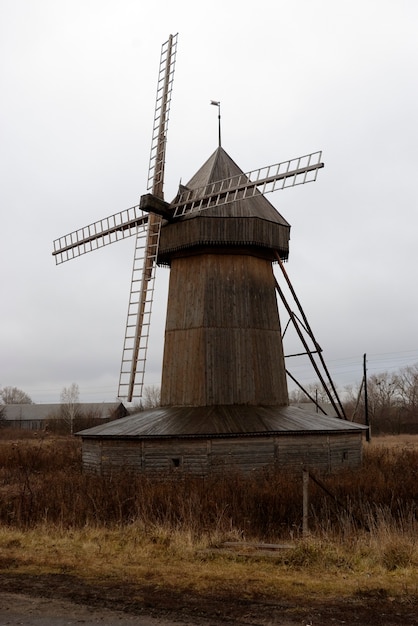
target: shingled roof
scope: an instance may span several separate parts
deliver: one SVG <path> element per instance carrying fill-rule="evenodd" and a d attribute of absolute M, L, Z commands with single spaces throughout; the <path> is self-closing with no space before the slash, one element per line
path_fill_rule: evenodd
<path fill-rule="evenodd" d="M 165 223 L 162 229 L 159 248 L 158 263 L 170 265 L 171 257 L 180 251 L 206 247 L 215 248 L 245 248 L 248 254 L 255 250 L 259 253 L 268 254 L 274 261 L 274 252 L 278 252 L 283 260 L 288 258 L 290 225 L 266 198 L 258 191 L 254 196 L 199 211 L 190 212 L 172 222 Z M 245 174 L 221 146 L 216 150 L 182 189 L 197 189 L 233 176 Z"/>
<path fill-rule="evenodd" d="M 205 209 L 204 214 L 205 217 L 253 217 L 265 220 L 282 225 L 286 227 L 291 227 L 285 219 L 265 197 L 259 192 L 253 197 L 236 201 L 211 209 Z M 244 174 L 243 170 L 234 161 L 222 147 L 218 147 L 215 151 L 194 175 L 185 186 L 186 189 L 197 189 L 218 181 Z M 185 219 L 191 219 L 197 216 L 197 212 L 185 216 Z"/>

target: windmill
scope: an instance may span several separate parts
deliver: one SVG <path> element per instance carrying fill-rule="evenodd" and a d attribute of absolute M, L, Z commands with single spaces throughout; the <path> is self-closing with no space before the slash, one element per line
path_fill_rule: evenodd
<path fill-rule="evenodd" d="M 288 255 L 289 224 L 264 197 L 265 193 L 314 181 L 323 165 L 320 151 L 244 173 L 220 146 L 220 125 L 218 148 L 187 185 L 181 186 L 173 203 L 165 202 L 163 193 L 167 132 L 177 47 L 177 35 L 171 35 L 161 50 L 147 190 L 137 205 L 72 232 L 54 241 L 53 255 L 59 264 L 127 237 L 135 236 L 135 251 L 118 394 L 129 402 L 142 396 L 157 262 L 170 266 L 171 270 L 161 393 L 163 406 L 266 405 L 283 406 L 288 404 L 286 376 L 275 290 L 285 299 L 271 272 L 271 264 L 277 261 L 284 273 L 283 262 Z M 227 296 L 230 300 L 225 309 L 221 306 Z M 296 324 L 295 315 L 288 309 L 292 321 Z M 304 317 L 304 328 L 310 330 Z"/>

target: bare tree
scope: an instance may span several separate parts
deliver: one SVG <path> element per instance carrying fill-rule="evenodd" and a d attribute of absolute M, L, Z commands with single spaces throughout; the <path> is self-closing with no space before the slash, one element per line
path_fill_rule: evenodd
<path fill-rule="evenodd" d="M 387 372 L 371 376 L 368 380 L 367 388 L 368 390 L 368 398 L 369 412 L 371 420 L 378 428 L 382 432 L 387 432 L 398 433 L 400 429 L 400 402 L 399 393 L 396 376 Z"/>
<path fill-rule="evenodd" d="M 304 386 L 306 393 L 300 388 L 293 389 L 289 394 L 289 400 L 290 404 L 297 404 L 309 402 L 311 397 L 314 402 L 315 401 L 321 404 L 329 404 L 329 398 L 326 392 L 318 382 L 318 384 L 310 383 Z"/>
<path fill-rule="evenodd" d="M 395 378 L 397 385 L 400 398 L 404 407 L 414 413 L 418 412 L 418 364 L 402 368 L 396 376 Z"/>
<path fill-rule="evenodd" d="M 145 386 L 144 390 L 143 401 L 142 405 L 144 409 L 147 409 L 159 407 L 161 402 L 161 394 L 160 387 L 153 385 Z"/>
<path fill-rule="evenodd" d="M 31 404 L 33 403 L 30 397 L 24 392 L 16 387 L 7 386 L 0 389 L 0 398 L 3 404 Z"/>
<path fill-rule="evenodd" d="M 364 395 L 364 383 L 362 382 L 359 384 L 349 384 L 344 387 L 343 396 L 343 403 L 346 415 L 350 421 L 364 423 L 365 406 L 363 397 Z"/>
<path fill-rule="evenodd" d="M 402 426 L 410 429 L 412 428 L 415 433 L 418 426 L 418 364 L 401 368 L 395 378 L 398 392 L 401 418 L 403 423 Z"/>
<path fill-rule="evenodd" d="M 402 426 L 403 401 L 399 376 L 394 373 L 383 372 L 378 374 L 374 374 L 369 377 L 367 381 L 368 412 L 373 431 L 376 433 L 400 433 Z M 345 406 L 347 414 L 352 416 L 352 420 L 362 421 L 361 416 L 365 413 L 364 382 L 360 386 L 356 387 L 346 388 L 345 400 Z"/>
<path fill-rule="evenodd" d="M 69 425 L 70 429 L 70 433 L 73 434 L 74 430 L 74 421 L 78 414 L 79 410 L 79 388 L 76 383 L 72 383 L 70 387 L 64 387 L 61 393 L 61 415 L 63 420 Z"/>

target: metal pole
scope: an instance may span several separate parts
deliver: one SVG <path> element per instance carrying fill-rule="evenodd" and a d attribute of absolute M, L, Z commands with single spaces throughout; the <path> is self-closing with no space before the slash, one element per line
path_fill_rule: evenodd
<path fill-rule="evenodd" d="M 218 144 L 220 148 L 221 146 L 221 118 L 220 105 L 220 101 L 217 101 L 211 100 L 210 104 L 218 107 Z"/>

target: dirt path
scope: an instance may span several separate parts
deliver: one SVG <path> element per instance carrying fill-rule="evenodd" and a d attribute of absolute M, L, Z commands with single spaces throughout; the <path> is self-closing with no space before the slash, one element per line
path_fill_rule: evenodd
<path fill-rule="evenodd" d="M 222 616 L 209 620 L 198 618 L 189 618 L 185 621 L 177 617 L 163 618 L 154 617 L 147 615 L 136 615 L 128 614 L 122 611 L 116 611 L 105 609 L 91 608 L 87 606 L 64 600 L 54 600 L 21 594 L 7 593 L 0 592 L 0 626 L 77 626 L 81 625 L 86 626 L 208 626 L 231 623 L 229 619 L 225 622 Z M 295 626 L 295 622 L 286 621 L 268 622 L 279 626 Z"/>
<path fill-rule="evenodd" d="M 103 626 L 148 626 L 172 626 L 173 622 L 145 616 L 129 615 L 119 611 L 113 611 L 86 607 L 69 601 L 38 598 L 20 594 L 0 593 L 0 626 L 15 626 L 19 625 L 30 626 L 70 626 L 74 625 L 93 626 L 99 624 Z"/>
<path fill-rule="evenodd" d="M 418 607 L 415 598 L 399 600 L 389 598 L 378 590 L 363 597 L 347 600 L 324 601 L 319 598 L 314 602 L 295 604 L 288 598 L 255 598 L 247 600 L 241 597 L 221 597 L 217 594 L 202 597 L 191 594 L 182 594 L 156 587 L 140 587 L 127 582 L 116 585 L 105 581 L 92 585 L 66 574 L 36 576 L 0 573 L 0 626 L 96 626 L 184 626 L 340 626 L 418 626 Z"/>

